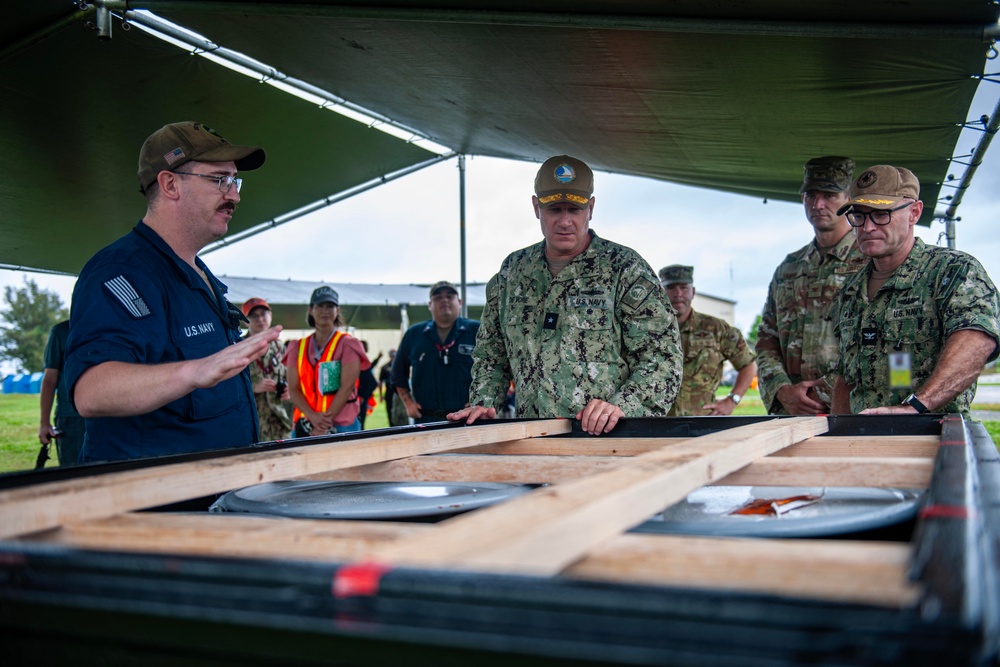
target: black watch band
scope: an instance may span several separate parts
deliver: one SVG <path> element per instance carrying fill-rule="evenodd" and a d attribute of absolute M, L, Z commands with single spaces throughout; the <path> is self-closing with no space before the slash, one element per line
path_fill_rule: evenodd
<path fill-rule="evenodd" d="M 915 396 L 916 395 L 911 393 L 908 397 L 904 399 L 903 404 L 911 406 L 915 408 L 919 414 L 929 413 L 929 409 Z"/>

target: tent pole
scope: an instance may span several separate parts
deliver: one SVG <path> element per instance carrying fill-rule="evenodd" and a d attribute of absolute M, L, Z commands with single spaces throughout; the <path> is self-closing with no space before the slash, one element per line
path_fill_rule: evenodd
<path fill-rule="evenodd" d="M 956 248 L 955 228 L 956 216 L 958 207 L 961 203 L 965 192 L 970 187 L 972 179 L 978 168 L 982 163 L 988 148 L 994 137 L 1000 129 L 1000 101 L 999 99 L 990 117 L 984 115 L 979 119 L 983 126 L 983 133 L 973 152 L 971 160 L 956 187 L 956 192 L 949 200 L 949 204 L 943 215 L 935 216 L 944 219 L 946 233 L 947 247 Z"/>
<path fill-rule="evenodd" d="M 460 289 L 461 307 L 460 311 L 461 317 L 468 318 L 468 309 L 466 295 L 467 276 L 466 271 L 466 208 L 465 177 L 466 173 L 465 158 L 465 154 L 458 154 L 458 160 L 459 182 L 459 209 L 460 241 Z"/>

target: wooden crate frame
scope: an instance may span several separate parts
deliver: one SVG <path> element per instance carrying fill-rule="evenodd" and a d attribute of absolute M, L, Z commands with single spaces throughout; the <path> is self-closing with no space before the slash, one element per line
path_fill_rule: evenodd
<path fill-rule="evenodd" d="M 908 544 L 807 540 L 712 538 L 625 534 L 626 530 L 704 484 L 871 486 L 927 488 L 939 439 L 933 436 L 815 437 L 827 431 L 826 417 L 769 420 L 694 438 L 545 438 L 570 431 L 570 421 L 550 420 L 379 436 L 344 444 L 333 442 L 102 475 L 99 481 L 83 478 L 0 492 L 0 532 L 9 539 L 87 549 L 216 556 L 366 562 L 395 566 L 582 578 L 594 580 L 740 590 L 904 608 L 916 604 L 922 588 L 907 578 L 911 550 Z M 137 514 L 136 510 L 262 482 L 293 478 L 380 481 L 422 480 L 545 483 L 550 485 L 507 503 L 449 519 L 436 525 L 338 521 L 281 521 L 235 515 Z"/>
<path fill-rule="evenodd" d="M 580 662 L 646 664 L 843 664 L 984 664 L 998 655 L 1000 459 L 981 424 L 974 439 L 960 417 L 879 418 L 842 416 L 826 418 L 693 418 L 626 421 L 610 436 L 587 437 L 565 420 L 512 421 L 479 425 L 399 429 L 269 445 L 256 450 L 181 456 L 166 460 L 47 471 L 0 479 L 0 639 L 16 663 L 60 648 L 68 657 L 85 648 L 108 658 L 189 655 L 211 662 L 223 652 L 236 664 L 265 660 L 325 664 L 333 651 L 353 665 L 394 662 L 400 650 L 444 664 Z M 654 512 L 706 483 L 927 487 L 911 541 L 801 540 L 674 536 L 625 532 Z M 545 482 L 550 485 L 505 503 L 434 523 L 298 520 L 171 511 L 191 504 L 203 510 L 210 495 L 256 483 L 282 479 L 403 480 Z M 72 620 L 72 628 L 52 637 L 51 617 Z"/>

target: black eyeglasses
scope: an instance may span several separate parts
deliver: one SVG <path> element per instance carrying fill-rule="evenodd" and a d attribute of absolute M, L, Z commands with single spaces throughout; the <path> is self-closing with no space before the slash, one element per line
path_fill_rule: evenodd
<path fill-rule="evenodd" d="M 875 209 L 868 212 L 862 212 L 852 209 L 845 214 L 851 227 L 864 227 L 867 218 L 869 217 L 876 226 L 885 226 L 891 222 L 891 213 L 897 211 L 904 209 L 916 202 L 912 201 L 891 209 Z"/>
<path fill-rule="evenodd" d="M 227 175 L 223 176 L 218 176 L 201 174 L 186 172 L 181 172 L 173 171 L 174 174 L 195 176 L 216 181 L 220 192 L 224 193 L 228 193 L 235 184 L 237 192 L 240 192 L 243 179 Z"/>

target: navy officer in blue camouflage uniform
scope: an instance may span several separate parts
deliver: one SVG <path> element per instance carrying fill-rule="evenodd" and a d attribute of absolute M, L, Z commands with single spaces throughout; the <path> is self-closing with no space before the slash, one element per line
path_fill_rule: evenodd
<path fill-rule="evenodd" d="M 165 126 L 147 138 L 140 151 L 138 177 L 148 211 L 130 233 L 97 253 L 82 270 L 74 290 L 67 364 L 68 383 L 75 406 L 86 419 L 86 434 L 80 462 L 119 460 L 250 445 L 258 440 L 258 424 L 248 364 L 263 354 L 281 331 L 277 326 L 240 341 L 239 324 L 243 313 L 226 299 L 226 288 L 196 255 L 203 247 L 225 234 L 240 197 L 240 172 L 259 168 L 266 158 L 262 148 L 232 145 L 204 124 L 184 122 Z"/>
<path fill-rule="evenodd" d="M 406 407 L 407 413 L 417 424 L 445 420 L 447 415 L 467 406 L 476 338 L 480 325 L 478 321 L 459 317 L 461 301 L 454 285 L 447 281 L 440 281 L 431 287 L 429 305 L 432 319 L 412 326 L 406 332 L 394 358 L 390 382 Z"/>

